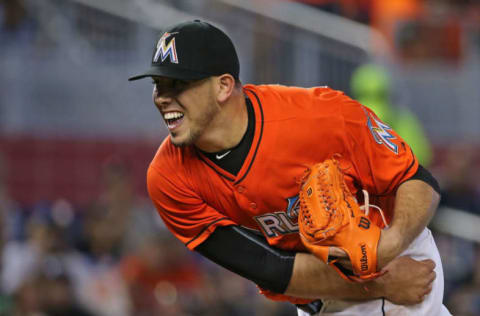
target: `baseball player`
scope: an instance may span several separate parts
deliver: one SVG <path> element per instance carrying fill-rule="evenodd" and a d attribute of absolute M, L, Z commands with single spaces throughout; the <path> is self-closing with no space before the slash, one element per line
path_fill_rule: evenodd
<path fill-rule="evenodd" d="M 153 78 L 153 100 L 170 132 L 159 148 L 148 170 L 147 181 L 150 196 L 168 229 L 188 247 L 224 267 L 256 283 L 269 298 L 297 303 L 298 315 L 451 315 L 442 304 L 443 290 L 443 275 L 440 257 L 427 225 L 439 201 L 437 181 L 418 162 L 408 145 L 370 110 L 342 93 L 326 87 L 303 88 L 274 85 L 242 85 L 239 80 L 239 62 L 233 43 L 223 31 L 208 23 L 197 20 L 173 25 L 165 30 L 155 46 L 150 70 L 129 79 Z M 342 167 L 349 190 L 361 200 L 362 189 L 368 191 L 371 200 L 386 212 L 389 228 L 382 231 L 378 247 L 378 270 L 388 271 L 375 280 L 360 284 L 345 281 L 330 267 L 307 252 L 299 237 L 297 217 L 300 182 L 309 166 L 336 156 Z M 331 254 L 342 256 L 342 250 L 332 247 Z"/>

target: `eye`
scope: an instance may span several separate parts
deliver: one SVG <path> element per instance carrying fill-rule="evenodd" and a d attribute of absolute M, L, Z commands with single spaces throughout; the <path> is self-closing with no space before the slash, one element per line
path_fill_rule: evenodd
<path fill-rule="evenodd" d="M 185 88 L 187 84 L 186 81 L 180 80 L 174 80 L 172 84 L 173 88 L 177 90 L 181 90 Z"/>
<path fill-rule="evenodd" d="M 173 84 L 173 89 L 178 92 L 176 93 L 182 92 L 187 89 L 188 89 L 190 85 L 193 81 L 178 80 L 174 80 L 176 81 Z"/>

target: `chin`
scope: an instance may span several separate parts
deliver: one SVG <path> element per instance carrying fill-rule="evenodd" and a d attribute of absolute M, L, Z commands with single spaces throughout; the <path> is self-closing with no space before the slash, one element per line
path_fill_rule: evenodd
<path fill-rule="evenodd" d="M 190 144 L 188 144 L 184 142 L 176 142 L 172 141 L 172 144 L 176 147 L 185 147 L 189 145 Z"/>
<path fill-rule="evenodd" d="M 188 145 L 188 143 L 187 142 L 176 139 L 173 137 L 171 137 L 171 142 L 174 146 L 179 147 L 184 147 Z"/>
<path fill-rule="evenodd" d="M 174 146 L 179 147 L 183 147 L 188 146 L 193 144 L 194 142 L 192 139 L 188 138 L 183 138 L 176 136 L 173 134 L 171 134 L 171 141 Z"/>

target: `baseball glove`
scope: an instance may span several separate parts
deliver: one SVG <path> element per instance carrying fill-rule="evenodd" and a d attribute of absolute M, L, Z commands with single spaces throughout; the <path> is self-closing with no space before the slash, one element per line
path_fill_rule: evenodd
<path fill-rule="evenodd" d="M 359 282 L 377 278 L 381 273 L 377 272 L 377 247 L 381 232 L 380 228 L 371 222 L 367 215 L 363 212 L 346 185 L 343 174 L 339 167 L 339 163 L 333 159 L 329 159 L 321 163 L 314 165 L 304 179 L 299 195 L 300 207 L 298 222 L 301 239 L 306 248 L 313 254 L 334 268 L 346 280 Z M 338 259 L 329 260 L 329 246 L 334 246 L 340 248 L 346 252 L 352 264 L 353 273 L 338 264 Z"/>

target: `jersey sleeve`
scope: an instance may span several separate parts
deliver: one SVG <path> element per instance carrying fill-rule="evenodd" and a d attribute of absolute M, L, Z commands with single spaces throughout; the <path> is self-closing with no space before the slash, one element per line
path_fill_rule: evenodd
<path fill-rule="evenodd" d="M 182 182 L 179 175 L 167 177 L 157 169 L 151 165 L 148 170 L 147 175 L 147 186 L 150 197 L 154 204 L 158 212 L 168 229 L 182 242 L 191 250 L 200 244 L 219 226 L 235 225 L 235 223 L 229 218 L 208 205 L 192 190 Z"/>
<path fill-rule="evenodd" d="M 409 146 L 396 132 L 378 118 L 371 110 L 355 101 L 349 99 L 343 108 L 343 114 L 345 125 L 345 143 L 347 147 L 347 152 L 352 165 L 353 176 L 360 187 L 367 190 L 370 194 L 374 194 L 379 196 L 392 194 L 400 184 L 410 178 L 416 171 L 418 167 L 418 163 L 416 158 Z"/>

